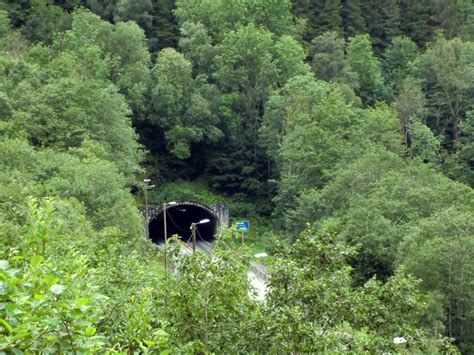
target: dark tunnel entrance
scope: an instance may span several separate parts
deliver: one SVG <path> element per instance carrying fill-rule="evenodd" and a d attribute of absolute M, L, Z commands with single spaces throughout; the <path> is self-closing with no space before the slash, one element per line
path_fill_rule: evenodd
<path fill-rule="evenodd" d="M 191 237 L 191 232 L 190 227 L 192 223 L 197 223 L 205 219 L 209 219 L 209 223 L 200 224 L 196 226 L 196 240 L 204 240 L 208 242 L 212 242 L 217 231 L 219 221 L 217 217 L 210 211 L 203 207 L 197 205 L 184 203 L 167 207 L 166 211 L 167 217 L 166 223 L 167 225 L 167 234 L 168 238 L 175 234 L 179 236 L 182 241 L 187 242 Z M 163 209 L 149 222 L 149 234 L 150 238 L 154 243 L 159 244 L 164 243 L 164 222 Z"/>

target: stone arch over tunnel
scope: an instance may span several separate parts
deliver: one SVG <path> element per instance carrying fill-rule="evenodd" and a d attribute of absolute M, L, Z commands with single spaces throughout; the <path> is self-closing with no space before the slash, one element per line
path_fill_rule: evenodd
<path fill-rule="evenodd" d="M 219 218 L 211 209 L 204 205 L 188 202 L 183 202 L 167 207 L 166 212 L 166 218 L 167 234 L 169 238 L 176 233 L 185 243 L 191 238 L 191 232 L 190 227 L 192 223 L 195 223 L 208 218 L 210 222 L 198 225 L 197 230 L 196 237 L 198 241 L 202 239 L 208 242 L 213 242 L 219 223 Z M 163 209 L 157 209 L 155 213 L 150 217 L 150 221 L 148 225 L 150 238 L 154 243 L 159 244 L 164 243 L 164 218 Z"/>

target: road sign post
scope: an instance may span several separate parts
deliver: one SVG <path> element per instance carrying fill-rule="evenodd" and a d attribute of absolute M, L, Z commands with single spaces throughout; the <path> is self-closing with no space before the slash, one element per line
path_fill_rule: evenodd
<path fill-rule="evenodd" d="M 243 245 L 244 241 L 244 233 L 249 231 L 249 222 L 248 220 L 244 220 L 242 221 L 237 223 L 236 226 L 237 231 L 241 231 L 242 243 Z"/>

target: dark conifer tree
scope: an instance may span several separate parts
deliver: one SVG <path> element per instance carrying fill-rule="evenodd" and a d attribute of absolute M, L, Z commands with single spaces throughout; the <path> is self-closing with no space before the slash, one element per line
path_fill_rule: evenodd
<path fill-rule="evenodd" d="M 308 42 L 317 36 L 327 31 L 342 33 L 341 4 L 341 0 L 316 0 L 312 1 L 308 0 L 297 0 L 293 2 L 293 12 L 296 17 L 306 21 L 306 29 L 303 35 L 303 39 Z"/>
<path fill-rule="evenodd" d="M 430 22 L 433 15 L 433 10 L 432 1 L 428 0 L 398 0 L 401 15 L 400 19 L 400 29 L 403 34 L 413 39 L 413 40 L 417 45 L 422 47 L 433 38 L 433 28 Z"/>
<path fill-rule="evenodd" d="M 179 29 L 173 13 L 175 6 L 175 0 L 155 0 L 153 3 L 153 9 L 151 13 L 153 18 L 152 23 L 152 35 L 150 39 L 150 46 L 152 51 L 159 50 L 168 47 L 176 48 L 179 34 Z"/>
<path fill-rule="evenodd" d="M 358 34 L 367 32 L 367 25 L 365 21 L 362 6 L 361 0 L 342 0 L 341 16 L 344 34 L 344 36 L 346 39 L 354 36 Z"/>
<path fill-rule="evenodd" d="M 318 35 L 325 32 L 330 31 L 342 33 L 341 5 L 341 0 L 324 0 L 321 5 L 322 5 L 318 15 L 316 18 L 318 19 L 317 27 Z"/>
<path fill-rule="evenodd" d="M 397 0 L 369 0 L 364 2 L 364 10 L 367 26 L 373 42 L 374 49 L 377 54 L 381 54 L 384 49 L 390 44 L 392 38 L 400 34 L 400 12 Z"/>

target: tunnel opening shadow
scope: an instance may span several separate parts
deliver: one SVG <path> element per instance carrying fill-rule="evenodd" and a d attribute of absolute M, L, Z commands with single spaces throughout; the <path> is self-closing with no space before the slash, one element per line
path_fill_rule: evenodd
<path fill-rule="evenodd" d="M 192 223 L 195 223 L 208 218 L 210 222 L 196 226 L 196 238 L 198 241 L 202 240 L 213 243 L 218 225 L 218 220 L 216 216 L 205 208 L 199 206 L 188 204 L 179 204 L 167 208 L 166 213 L 167 236 L 169 238 L 174 235 L 178 235 L 183 242 L 188 242 L 191 238 L 191 231 L 190 227 Z M 164 243 L 164 215 L 162 210 L 151 220 L 148 227 L 150 239 L 156 244 L 160 244 Z"/>

